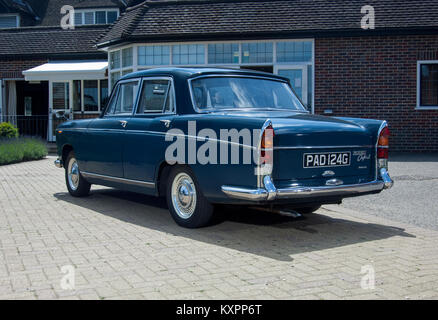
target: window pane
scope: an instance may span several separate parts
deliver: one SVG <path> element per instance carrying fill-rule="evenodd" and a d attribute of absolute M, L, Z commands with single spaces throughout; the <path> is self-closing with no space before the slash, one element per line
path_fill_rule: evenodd
<path fill-rule="evenodd" d="M 239 44 L 233 44 L 227 43 L 229 44 L 208 44 L 208 64 L 230 64 L 239 62 Z"/>
<path fill-rule="evenodd" d="M 112 73 L 111 74 L 111 88 L 114 88 L 115 83 L 120 79 L 120 72 L 114 72 Z"/>
<path fill-rule="evenodd" d="M 119 86 L 114 89 L 114 95 L 112 97 L 111 101 L 110 101 L 108 106 L 106 110 L 105 109 L 105 114 L 112 114 L 114 113 L 118 98 L 118 96 L 117 91 L 118 91 L 120 86 Z"/>
<path fill-rule="evenodd" d="M 144 82 L 144 83 L 137 113 L 151 113 L 163 112 L 164 107 L 165 103 L 169 90 L 169 80 L 150 80 Z"/>
<path fill-rule="evenodd" d="M 52 86 L 53 92 L 53 109 L 69 109 L 69 85 L 68 83 L 60 82 L 54 82 Z"/>
<path fill-rule="evenodd" d="M 125 67 L 129 67 L 133 65 L 133 50 L 132 48 L 122 49 L 122 66 Z"/>
<path fill-rule="evenodd" d="M 106 12 L 104 11 L 96 11 L 96 17 L 95 15 L 96 23 L 97 24 L 106 24 Z"/>
<path fill-rule="evenodd" d="M 84 80 L 84 111 L 98 111 L 98 81 L 96 80 Z"/>
<path fill-rule="evenodd" d="M 273 43 L 242 43 L 242 63 L 272 63 L 273 59 Z"/>
<path fill-rule="evenodd" d="M 85 12 L 84 15 L 84 24 L 88 25 L 90 24 L 94 24 L 94 12 Z"/>
<path fill-rule="evenodd" d="M 81 81 L 79 80 L 74 80 L 73 83 L 73 111 L 82 111 L 81 104 Z"/>
<path fill-rule="evenodd" d="M 292 42 L 281 42 L 277 43 L 277 62 L 312 62 L 312 41 L 294 41 Z"/>
<path fill-rule="evenodd" d="M 200 109 L 220 109 L 237 110 L 240 108 L 250 108 L 261 109 L 272 108 L 298 110 L 305 110 L 298 98 L 295 96 L 287 83 L 273 80 L 250 78 L 226 77 L 208 77 L 197 79 L 192 81 L 192 87 L 194 103 Z"/>
<path fill-rule="evenodd" d="M 117 18 L 118 12 L 116 11 L 108 11 L 107 14 L 107 23 L 110 24 L 111 24 L 117 20 Z"/>
<path fill-rule="evenodd" d="M 205 49 L 204 45 L 172 45 L 173 55 L 173 64 L 180 65 L 184 65 L 191 64 L 189 65 L 200 64 L 205 64 L 205 55 L 204 57 Z"/>
<path fill-rule="evenodd" d="M 137 80 L 132 82 L 124 83 L 120 85 L 120 88 L 116 106 L 115 107 L 115 114 L 120 113 L 131 113 L 132 111 L 136 96 L 137 94 L 138 84 Z"/>
<path fill-rule="evenodd" d="M 112 69 L 116 69 L 120 68 L 120 51 L 115 51 L 110 53 L 110 68 Z"/>
<path fill-rule="evenodd" d="M 80 12 L 76 12 L 74 15 L 74 21 L 75 25 L 81 25 L 83 24 L 82 17 L 82 13 Z"/>
<path fill-rule="evenodd" d="M 100 93 L 101 109 L 103 109 L 108 101 L 109 97 L 108 80 L 100 80 Z"/>
<path fill-rule="evenodd" d="M 18 27 L 17 22 L 17 17 L 15 16 L 4 16 L 0 17 L 0 28 L 14 28 Z"/>
<path fill-rule="evenodd" d="M 139 65 L 170 65 L 170 46 L 163 46 L 157 45 L 155 46 L 146 46 L 138 47 L 138 57 Z"/>
<path fill-rule="evenodd" d="M 438 64 L 421 64 L 420 95 L 421 97 L 420 102 L 420 106 L 438 106 Z"/>

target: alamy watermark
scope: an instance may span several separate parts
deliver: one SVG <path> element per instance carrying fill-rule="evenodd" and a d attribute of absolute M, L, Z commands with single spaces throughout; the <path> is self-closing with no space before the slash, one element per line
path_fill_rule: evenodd
<path fill-rule="evenodd" d="M 75 288 L 75 267 L 71 265 L 65 265 L 61 267 L 61 273 L 65 275 L 60 279 L 60 285 L 61 289 L 66 290 L 74 290 Z"/>
<path fill-rule="evenodd" d="M 249 164 L 264 165 L 266 170 L 272 165 L 273 153 L 273 141 L 274 133 L 272 128 L 268 128 L 263 131 L 260 129 L 255 129 L 251 130 L 247 128 L 239 130 L 234 128 L 228 129 L 220 129 L 218 138 L 217 131 L 210 128 L 204 128 L 198 131 L 196 121 L 188 121 L 187 135 L 183 130 L 175 128 L 168 130 L 165 135 L 165 141 L 171 142 L 165 152 L 165 158 L 166 162 L 172 165 L 176 163 L 183 164 Z M 203 142 L 199 147 L 198 142 Z"/>
<path fill-rule="evenodd" d="M 375 28 L 375 11 L 373 6 L 369 5 L 366 5 L 361 8 L 361 13 L 364 15 L 361 20 L 361 27 L 362 29 L 367 30 L 369 29 L 374 30 Z"/>
<path fill-rule="evenodd" d="M 63 15 L 61 19 L 61 28 L 64 30 L 74 30 L 75 28 L 75 23 L 74 19 L 75 15 L 75 10 L 73 6 L 67 5 L 63 5 L 60 12 Z"/>
<path fill-rule="evenodd" d="M 367 290 L 374 290 L 375 288 L 375 271 L 373 266 L 371 265 L 365 265 L 361 267 L 361 271 L 360 273 L 364 276 L 362 276 L 360 284 L 362 289 Z"/>

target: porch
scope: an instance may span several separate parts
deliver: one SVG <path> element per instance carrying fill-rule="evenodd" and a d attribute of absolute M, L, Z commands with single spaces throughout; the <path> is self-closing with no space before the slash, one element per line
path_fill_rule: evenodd
<path fill-rule="evenodd" d="M 107 75 L 107 61 L 63 61 L 61 62 L 50 62 L 28 70 L 23 71 L 24 79 L 0 79 L 1 88 L 0 95 L 0 122 L 10 122 L 19 128 L 20 135 L 40 137 L 50 142 L 56 141 L 55 130 L 59 124 L 68 120 L 97 117 L 107 101 L 109 94 Z"/>

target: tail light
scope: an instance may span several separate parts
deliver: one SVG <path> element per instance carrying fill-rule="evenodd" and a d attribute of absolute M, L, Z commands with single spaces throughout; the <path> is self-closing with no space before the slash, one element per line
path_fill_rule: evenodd
<path fill-rule="evenodd" d="M 377 145 L 377 153 L 378 167 L 379 171 L 383 168 L 388 169 L 388 159 L 389 139 L 390 133 L 388 128 L 386 125 L 380 132 Z"/>
<path fill-rule="evenodd" d="M 260 148 L 260 157 L 259 164 L 261 171 L 262 176 L 266 175 L 270 175 L 272 173 L 273 157 L 273 150 L 274 144 L 273 139 L 275 135 L 274 130 L 271 123 L 264 130 L 261 137 Z"/>

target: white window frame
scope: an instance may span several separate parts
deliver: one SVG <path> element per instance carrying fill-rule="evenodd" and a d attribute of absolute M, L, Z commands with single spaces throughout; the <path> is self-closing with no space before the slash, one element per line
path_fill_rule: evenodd
<path fill-rule="evenodd" d="M 438 60 L 421 60 L 417 61 L 417 101 L 415 110 L 438 110 L 438 105 L 436 106 L 422 106 L 420 105 L 421 101 L 421 65 L 426 64 L 438 64 Z"/>
<path fill-rule="evenodd" d="M 314 114 L 315 98 L 315 41 L 313 38 L 291 39 L 286 39 L 247 40 L 200 41 L 196 42 L 161 42 L 139 43 L 123 45 L 111 48 L 108 48 L 108 54 L 109 68 L 108 72 L 109 82 L 109 90 L 113 89 L 111 85 L 112 81 L 112 73 L 119 72 L 122 79 L 123 75 L 123 71 L 132 70 L 132 72 L 161 67 L 219 67 L 234 68 L 238 69 L 247 66 L 272 66 L 275 75 L 279 67 L 288 66 L 295 66 L 299 65 L 312 67 L 312 87 L 307 89 L 312 89 L 312 101 L 309 107 L 310 112 Z M 304 41 L 308 41 L 312 43 L 312 57 L 311 61 L 299 62 L 277 62 L 277 42 L 302 42 Z M 183 44 L 203 44 L 205 47 L 204 53 L 205 55 L 204 64 L 188 65 L 177 65 L 173 64 L 173 45 L 180 45 Z M 262 63 L 242 63 L 242 43 L 253 43 L 258 42 L 273 43 L 273 58 L 272 62 Z M 217 64 L 209 64 L 208 57 L 208 44 L 218 44 L 223 43 L 239 44 L 239 59 L 237 63 Z M 158 45 L 168 45 L 170 48 L 170 57 L 168 65 L 138 65 L 138 47 L 151 46 L 156 46 Z M 128 48 L 133 48 L 133 66 L 122 68 L 122 50 Z M 110 54 L 115 51 L 120 51 L 120 68 L 112 69 L 110 62 Z"/>
<path fill-rule="evenodd" d="M 117 19 L 120 15 L 120 10 L 117 8 L 95 8 L 93 9 L 79 9 L 75 10 L 75 14 L 80 13 L 81 15 L 81 24 L 77 24 L 77 26 L 97 25 L 96 24 L 96 12 L 99 11 L 105 11 L 106 13 L 106 22 L 102 25 L 108 24 L 108 12 L 116 11 L 117 13 Z M 85 24 L 85 13 L 91 13 L 89 12 L 93 13 L 93 24 Z M 76 26 L 76 22 L 75 20 L 75 24 Z"/>
<path fill-rule="evenodd" d="M 72 101 L 72 109 L 74 114 L 98 114 L 102 111 L 101 104 L 102 99 L 101 94 L 101 81 L 104 81 L 109 79 L 103 78 L 101 79 L 89 79 L 83 80 L 85 79 L 79 80 L 71 80 L 71 90 L 73 93 L 73 81 L 80 81 L 81 85 L 81 109 L 79 112 L 78 110 L 74 111 L 73 108 L 73 100 Z M 97 90 L 98 88 L 98 110 L 96 111 L 85 111 L 84 102 L 85 104 L 84 97 L 84 81 L 97 81 L 98 83 Z M 110 92 L 108 94 L 110 97 Z M 73 94 L 72 93 L 72 98 L 73 98 Z"/>
<path fill-rule="evenodd" d="M 16 25 L 15 27 L 7 28 L 0 28 L 0 30 L 11 29 L 19 28 L 20 26 L 20 16 L 17 14 L 0 14 L 0 17 L 15 17 L 16 19 Z"/>

